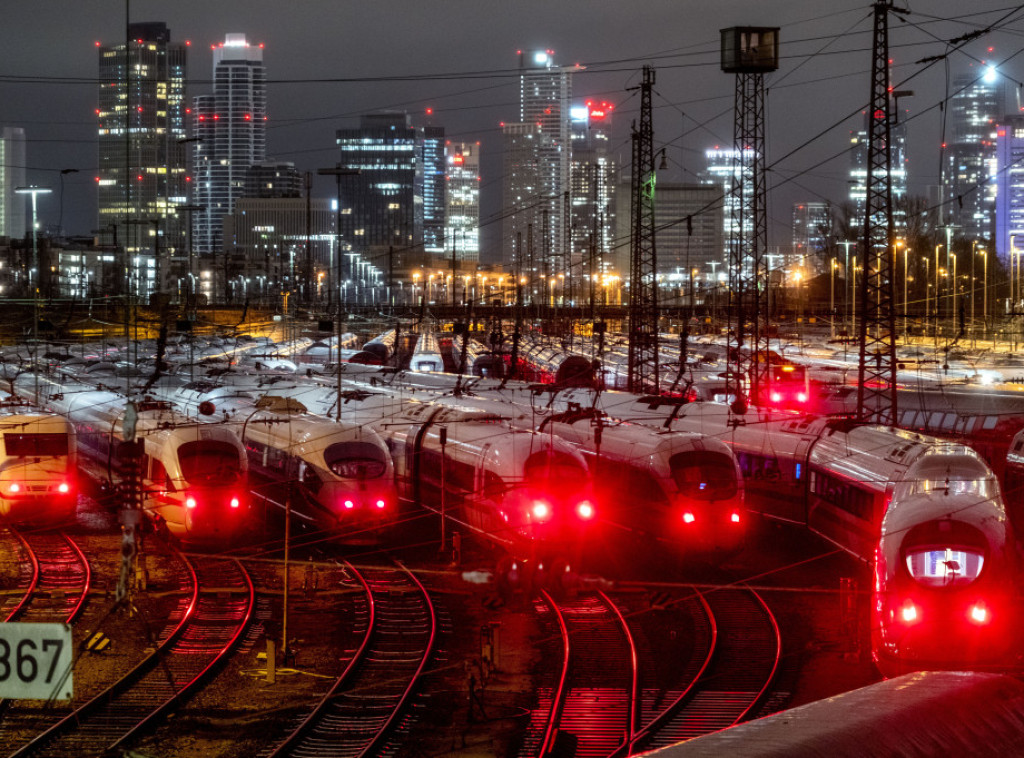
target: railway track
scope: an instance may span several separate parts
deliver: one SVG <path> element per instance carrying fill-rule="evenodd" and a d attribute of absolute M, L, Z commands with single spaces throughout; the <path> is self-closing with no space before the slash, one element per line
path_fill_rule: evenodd
<path fill-rule="evenodd" d="M 629 753 L 666 746 L 740 723 L 754 715 L 768 693 L 779 664 L 781 643 L 777 622 L 762 598 L 751 589 L 740 587 L 721 587 L 702 593 L 702 606 L 707 611 L 711 632 L 709 654 L 698 675 L 672 699 L 665 698 L 666 705 L 633 736 Z"/>
<path fill-rule="evenodd" d="M 252 581 L 239 562 L 232 559 L 205 557 L 189 559 L 181 558 L 181 599 L 149 656 L 119 680 L 16 751 L 10 756 L 40 756 L 97 755 L 122 749 L 212 676 L 220 662 L 234 649 L 250 619 L 254 603 L 254 590 Z"/>
<path fill-rule="evenodd" d="M 437 616 L 429 594 L 411 571 L 400 565 L 389 568 L 348 568 L 362 585 L 365 593 L 362 612 L 354 616 L 363 631 L 362 641 L 343 672 L 323 698 L 284 741 L 266 755 L 275 757 L 368 756 L 388 750 L 399 734 L 407 716 L 411 697 L 421 678 L 433 651 L 437 634 Z"/>
<path fill-rule="evenodd" d="M 635 727 L 635 708 L 637 700 L 637 659 L 635 645 L 629 628 L 614 602 L 602 592 L 586 592 L 574 599 L 557 601 L 545 591 L 535 605 L 541 614 L 548 616 L 548 624 L 559 628 L 562 665 L 556 680 L 544 683 L 539 692 L 540 701 L 520 751 L 520 756 L 541 756 L 571 754 L 577 756 L 609 756 L 628 744 Z"/>
<path fill-rule="evenodd" d="M 562 666 L 542 675 L 538 687 L 538 703 L 519 752 L 519 756 L 625 756 L 668 745 L 738 723 L 750 717 L 763 702 L 778 665 L 781 648 L 777 624 L 769 609 L 754 591 L 741 588 L 721 588 L 673 601 L 668 617 L 655 624 L 623 601 L 630 619 L 628 623 L 618 604 L 602 592 L 586 593 L 573 600 L 555 600 L 545 592 L 534 603 L 548 634 L 547 657 L 562 660 Z"/>
<path fill-rule="evenodd" d="M 90 565 L 80 547 L 66 533 L 26 532 L 7 530 L 18 541 L 20 554 L 18 591 L 11 594 L 18 600 L 4 607 L 4 621 L 73 623 L 81 612 L 91 581 Z"/>

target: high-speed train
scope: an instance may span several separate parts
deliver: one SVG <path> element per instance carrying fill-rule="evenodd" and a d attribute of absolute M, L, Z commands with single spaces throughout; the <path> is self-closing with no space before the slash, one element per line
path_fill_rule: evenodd
<path fill-rule="evenodd" d="M 440 512 L 517 558 L 549 562 L 556 558 L 572 560 L 601 516 L 586 462 L 573 446 L 555 435 L 514 427 L 506 417 L 470 408 L 447 407 L 431 404 L 432 393 L 392 390 L 367 384 L 360 388 L 343 389 L 340 418 L 373 427 L 385 441 L 391 454 L 401 495 Z M 338 413 L 336 388 L 329 386 L 274 387 L 275 395 L 296 399 L 312 412 L 332 416 Z"/>
<path fill-rule="evenodd" d="M 64 417 L 23 405 L 5 404 L 0 410 L 0 522 L 37 525 L 62 525 L 75 521 L 78 493 L 76 467 L 77 454 L 74 429 Z"/>
<path fill-rule="evenodd" d="M 191 419 L 227 425 L 234 429 L 245 446 L 250 466 L 252 491 L 258 501 L 290 509 L 293 516 L 324 532 L 331 540 L 348 544 L 377 544 L 398 519 L 398 500 L 392 462 L 387 448 L 374 428 L 347 420 L 339 421 L 309 413 L 298 400 L 273 394 L 273 389 L 251 390 L 199 381 L 178 387 L 155 387 L 153 391 Z"/>
<path fill-rule="evenodd" d="M 469 389 L 480 396 L 500 397 L 558 413 L 595 409 L 617 418 L 658 428 L 694 432 L 717 438 L 731 447 L 743 474 L 749 508 L 769 518 L 804 525 L 875 568 L 873 652 L 881 670 L 887 674 L 913 669 L 994 667 L 1007 664 L 1017 615 L 1011 595 L 1019 577 L 1012 532 L 1001 490 L 993 471 L 977 452 L 966 446 L 899 429 L 782 413 L 749 413 L 739 416 L 722 403 L 692 403 L 583 389 L 550 392 L 523 385 L 493 383 L 489 390 L 479 383 Z"/>
<path fill-rule="evenodd" d="M 125 396 L 75 382 L 60 382 L 48 377 L 23 374 L 14 381 L 15 393 L 67 418 L 75 428 L 81 470 L 103 484 L 117 488 L 128 475 L 125 437 L 134 423 L 134 434 L 141 447 L 141 505 L 148 518 L 177 537 L 194 541 L 229 538 L 248 530 L 250 514 L 247 480 L 248 461 L 241 443 L 231 430 L 222 426 L 197 424 L 172 410 L 166 403 L 146 400 L 134 402 L 135 418 L 133 422 Z"/>
<path fill-rule="evenodd" d="M 444 372 L 444 363 L 437 334 L 431 331 L 425 331 L 419 334 L 410 362 L 410 370 L 418 372 Z"/>

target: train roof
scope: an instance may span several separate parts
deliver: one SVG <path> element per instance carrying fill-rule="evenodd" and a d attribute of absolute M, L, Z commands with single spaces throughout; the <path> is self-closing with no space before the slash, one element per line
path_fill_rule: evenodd
<path fill-rule="evenodd" d="M 866 755 L 949 755 L 994 756 L 1019 755 L 1024 723 L 1024 682 L 1006 675 L 965 672 L 918 672 L 874 684 L 648 753 L 659 758 L 718 758 L 725 755 L 741 755 L 747 758 L 860 758 Z"/>

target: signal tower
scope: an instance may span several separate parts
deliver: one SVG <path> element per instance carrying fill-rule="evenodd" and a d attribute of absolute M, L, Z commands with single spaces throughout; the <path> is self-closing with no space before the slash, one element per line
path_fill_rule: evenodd
<path fill-rule="evenodd" d="M 765 264 L 767 235 L 765 160 L 764 74 L 778 69 L 779 27 L 734 27 L 721 30 L 721 68 L 725 73 L 736 73 L 734 131 L 734 147 L 736 152 L 731 193 L 731 235 L 729 243 L 729 278 L 730 282 L 727 393 L 736 398 L 733 409 L 741 413 L 747 408 L 742 380 L 749 378 L 750 396 L 756 400 L 768 394 L 770 378 L 768 359 L 769 319 L 768 304 L 768 272 Z M 744 331 L 750 329 L 749 351 L 744 351 Z"/>
<path fill-rule="evenodd" d="M 640 126 L 633 125 L 632 138 L 633 152 L 632 157 L 631 248 L 629 319 L 628 384 L 630 391 L 636 393 L 659 392 L 658 359 L 658 331 L 659 317 L 657 283 L 657 266 L 654 225 L 654 204 L 655 178 L 652 111 L 651 98 L 655 75 L 653 67 L 644 65 L 641 90 Z"/>
<path fill-rule="evenodd" d="M 894 239 L 892 210 L 890 128 L 890 106 L 892 95 L 890 91 L 888 45 L 888 12 L 893 8 L 891 0 L 880 0 L 874 4 L 874 28 L 872 62 L 872 98 L 870 107 L 864 238 L 863 243 L 865 265 L 859 293 L 861 309 L 858 402 L 858 416 L 861 421 L 872 417 L 880 423 L 893 425 L 897 418 L 895 341 L 896 337 L 896 320 L 894 294 L 895 258 L 892 248 Z"/>

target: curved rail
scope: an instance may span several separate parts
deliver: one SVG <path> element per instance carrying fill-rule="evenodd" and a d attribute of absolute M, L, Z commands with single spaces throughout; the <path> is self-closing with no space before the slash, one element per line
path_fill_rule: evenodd
<path fill-rule="evenodd" d="M 637 658 L 634 640 L 617 606 L 604 592 L 583 593 L 579 598 L 556 605 L 567 645 L 566 664 L 557 695 L 553 702 L 551 717 L 539 756 L 559 755 L 562 750 L 571 750 L 575 756 L 609 756 L 629 744 L 634 727 L 637 680 Z M 560 744 L 559 734 L 571 735 L 572 747 Z M 624 657 L 628 662 L 627 666 L 620 665 Z"/>
<path fill-rule="evenodd" d="M 255 594 L 251 579 L 237 559 L 205 558 L 199 569 L 179 554 L 192 591 L 179 602 L 180 620 L 153 653 L 117 682 L 11 755 L 24 756 L 43 754 L 96 755 L 117 749 L 194 690 L 235 647 L 252 614 Z M 200 593 L 201 587 L 214 589 L 207 597 Z M 226 600 L 222 596 L 226 590 L 236 596 Z M 231 577 L 225 565 L 235 573 Z"/>
<path fill-rule="evenodd" d="M 561 631 L 563 646 L 563 665 L 558 685 L 552 697 L 552 704 L 543 740 L 538 755 L 543 756 L 548 755 L 554 747 L 555 734 L 565 696 L 570 660 L 570 646 L 568 630 L 563 616 L 557 604 L 546 590 L 541 592 L 554 613 Z"/>
<path fill-rule="evenodd" d="M 618 751 L 617 756 L 629 755 L 638 752 L 640 745 L 657 733 L 674 717 L 677 710 L 689 699 L 711 664 L 715 651 L 718 635 L 718 627 L 714 616 L 704 596 L 695 590 L 694 596 L 703 615 L 699 621 L 706 621 L 708 628 L 708 643 L 702 660 L 693 675 L 685 683 L 680 693 L 659 713 L 652 718 L 649 722 L 634 733 L 627 750 Z"/>
<path fill-rule="evenodd" d="M 359 646 L 333 685 L 309 714 L 300 723 L 288 737 L 269 754 L 267 758 L 279 758 L 286 755 L 303 739 L 322 717 L 327 706 L 337 696 L 342 685 L 347 683 L 359 663 L 363 660 L 371 638 L 375 622 L 376 606 L 373 595 L 363 576 L 346 560 L 346 565 L 362 586 L 366 594 L 368 614 L 367 627 Z"/>
<path fill-rule="evenodd" d="M 7 612 L 4 621 L 11 621 L 20 613 L 31 597 L 38 583 L 40 570 L 38 560 L 28 544 L 20 533 L 12 529 L 8 529 L 8 533 L 15 537 L 30 561 L 27 565 L 31 567 L 31 573 L 26 579 L 24 570 L 26 566 L 25 562 L 19 560 L 19 578 L 25 586 L 25 590 L 21 598 L 11 610 Z"/>
<path fill-rule="evenodd" d="M 27 549 L 33 568 L 33 586 L 31 591 L 6 620 L 11 621 L 16 619 L 41 622 L 54 621 L 72 624 L 81 613 L 91 581 L 91 566 L 79 545 L 65 533 L 39 533 L 17 534 Z M 52 607 L 34 602 L 49 593 L 56 595 L 63 593 L 64 602 Z"/>
<path fill-rule="evenodd" d="M 373 617 L 361 655 L 355 657 L 317 711 L 300 725 L 301 734 L 289 739 L 274 752 L 273 756 L 369 756 L 385 750 L 385 742 L 401 716 L 433 653 L 437 632 L 436 612 L 428 592 L 412 572 L 399 562 L 396 568 L 365 568 L 356 572 L 371 598 Z"/>
<path fill-rule="evenodd" d="M 781 654 L 781 640 L 777 621 L 758 593 L 747 587 L 722 587 L 705 594 L 706 601 L 714 616 L 718 630 L 713 658 L 699 680 L 659 718 L 656 730 L 653 723 L 634 740 L 634 746 L 648 750 L 688 739 L 731 726 L 748 718 L 761 703 L 776 674 Z"/>

